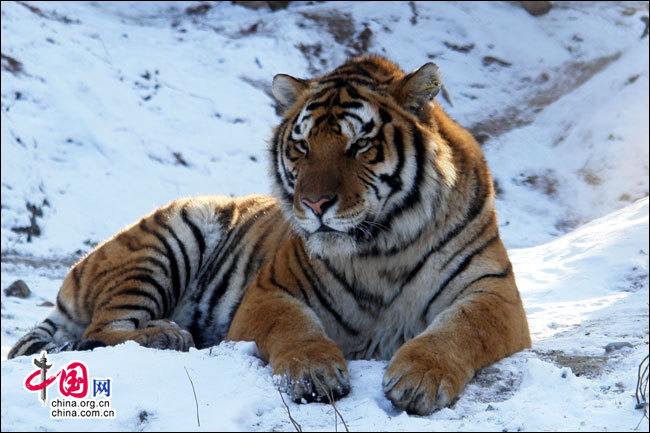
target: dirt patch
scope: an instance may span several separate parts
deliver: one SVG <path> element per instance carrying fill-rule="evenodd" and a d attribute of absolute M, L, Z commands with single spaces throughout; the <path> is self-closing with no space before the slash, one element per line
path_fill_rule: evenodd
<path fill-rule="evenodd" d="M 482 64 L 487 67 L 488 66 L 497 65 L 503 67 L 509 67 L 513 64 L 509 62 L 500 58 L 493 56 L 484 56 L 482 59 Z"/>
<path fill-rule="evenodd" d="M 479 370 L 473 380 L 469 383 L 474 386 L 467 388 L 472 395 L 472 400 L 488 403 L 498 402 L 507 400 L 511 398 L 519 388 L 522 381 L 522 375 L 521 371 L 513 371 L 492 366 Z"/>
<path fill-rule="evenodd" d="M 77 19 L 73 19 L 66 16 L 60 14 L 55 11 L 45 11 L 31 4 L 21 1 L 16 1 L 16 3 L 26 8 L 31 12 L 42 18 L 59 22 L 65 24 L 80 24 L 81 21 Z"/>
<path fill-rule="evenodd" d="M 308 62 L 308 69 L 311 74 L 315 75 L 321 73 L 326 67 L 328 63 L 326 59 L 322 57 L 323 52 L 323 48 L 320 43 L 312 44 L 307 44 L 299 43 L 296 47 L 301 52 Z"/>
<path fill-rule="evenodd" d="M 197 5 L 187 7 L 184 12 L 189 15 L 195 15 L 193 16 L 203 15 L 207 14 L 207 13 L 212 7 L 211 3 L 206 2 L 202 2 Z"/>
<path fill-rule="evenodd" d="M 566 94 L 574 90 L 621 56 L 620 52 L 611 55 L 600 57 L 591 61 L 576 61 L 565 64 L 551 72 L 543 72 L 531 83 L 527 81 L 526 85 L 533 89 L 532 93 L 509 106 L 498 109 L 489 114 L 486 118 L 469 126 L 468 130 L 476 137 L 480 137 L 480 142 L 484 142 L 491 138 L 497 137 L 513 129 L 525 126 L 533 122 L 537 113 Z"/>
<path fill-rule="evenodd" d="M 337 43 L 343 45 L 346 49 L 347 56 L 357 56 L 368 52 L 372 40 L 373 32 L 368 23 L 361 23 L 363 27 L 362 31 L 357 31 L 357 26 L 354 20 L 350 14 L 339 12 L 335 10 L 326 10 L 328 11 L 310 12 L 301 12 L 302 16 L 331 35 Z M 320 64 L 322 68 L 316 68 L 312 73 L 322 72 L 327 62 L 320 58 L 322 51 L 322 46 L 319 44 L 310 45 L 300 44 L 297 46 L 306 57 L 310 63 L 310 67 Z M 314 49 L 314 46 L 319 46 L 320 50 Z"/>
<path fill-rule="evenodd" d="M 602 178 L 596 174 L 596 172 L 592 169 L 587 167 L 583 167 L 578 171 L 578 175 L 588 184 L 593 186 L 597 186 L 602 184 Z"/>
<path fill-rule="evenodd" d="M 12 57 L 1 53 L 1 66 L 2 70 L 8 71 L 14 75 L 18 75 L 23 72 L 23 64 L 19 61 Z"/>
<path fill-rule="evenodd" d="M 600 376 L 603 372 L 608 360 L 606 356 L 569 355 L 563 352 L 555 350 L 552 350 L 548 352 L 533 351 L 543 359 L 552 362 L 561 367 L 566 367 L 570 368 L 574 375 L 579 377 L 583 376 L 589 378 L 594 378 Z"/>
<path fill-rule="evenodd" d="M 462 53 L 468 53 L 472 51 L 475 46 L 476 45 L 472 43 L 466 44 L 458 44 L 447 41 L 443 41 L 443 44 L 448 48 L 454 51 Z"/>
<path fill-rule="evenodd" d="M 559 183 L 554 171 L 550 169 L 548 169 L 540 173 L 534 172 L 520 173 L 518 177 L 511 180 L 517 185 L 529 186 L 531 189 L 539 191 L 550 197 L 556 196 Z"/>
<path fill-rule="evenodd" d="M 64 268 L 66 269 L 72 266 L 80 257 L 80 255 L 62 257 L 46 258 L 22 255 L 13 252 L 3 251 L 0 257 L 0 261 L 4 264 L 13 265 L 24 265 L 36 268 L 44 268 L 49 269 Z"/>
<path fill-rule="evenodd" d="M 301 15 L 311 21 L 331 34 L 337 43 L 341 44 L 345 44 L 355 35 L 355 22 L 350 14 L 338 12 L 333 10 L 318 12 L 301 12 Z"/>

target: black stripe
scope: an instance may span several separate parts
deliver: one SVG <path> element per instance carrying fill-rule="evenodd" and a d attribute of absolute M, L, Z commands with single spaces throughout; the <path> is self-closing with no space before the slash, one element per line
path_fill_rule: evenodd
<path fill-rule="evenodd" d="M 350 101 L 346 102 L 339 102 L 338 107 L 345 109 L 357 109 L 362 108 L 364 107 L 363 103 L 356 101 Z"/>
<path fill-rule="evenodd" d="M 288 269 L 290 273 L 296 281 L 298 287 L 305 302 L 309 308 L 312 308 L 312 306 L 307 293 L 304 288 L 299 279 L 295 274 L 292 269 Z"/>
<path fill-rule="evenodd" d="M 362 125 L 364 124 L 363 120 L 361 117 L 354 113 L 348 112 L 344 112 L 340 114 L 341 119 L 342 118 L 347 118 L 349 117 L 357 121 Z"/>
<path fill-rule="evenodd" d="M 438 242 L 427 254 L 427 256 L 440 250 L 448 243 L 469 226 L 474 219 L 481 213 L 485 205 L 488 195 L 480 179 L 477 166 L 474 170 L 475 182 L 474 193 L 470 204 L 462 221 L 449 231 Z M 376 247 L 362 254 L 363 257 L 379 255 L 386 257 L 400 253 L 413 244 L 418 241 L 424 232 L 430 226 L 424 225 L 413 238 L 408 240 L 385 251 L 379 251 Z"/>
<path fill-rule="evenodd" d="M 335 310 L 327 299 L 323 296 L 324 287 L 311 267 L 309 263 L 304 263 L 300 256 L 302 255 L 297 253 L 298 263 L 303 273 L 304 273 L 308 280 L 313 292 L 318 300 L 335 319 L 340 326 L 348 333 L 355 336 L 359 334 L 359 332 L 346 322 L 340 314 Z"/>
<path fill-rule="evenodd" d="M 311 308 L 312 307 L 308 295 L 305 290 L 301 281 L 290 266 L 286 265 L 288 266 L 288 270 L 295 280 L 303 298 L 308 306 Z M 297 252 L 296 248 L 293 248 L 292 251 L 293 256 L 296 262 L 300 263 L 300 259 Z M 274 271 L 274 269 L 271 270 Z"/>
<path fill-rule="evenodd" d="M 345 277 L 346 276 L 340 274 L 328 260 L 323 258 L 321 261 L 327 270 L 343 288 L 355 301 L 358 307 L 364 311 L 377 313 L 377 309 L 384 306 L 384 301 L 383 297 L 374 294 L 366 290 L 360 288 L 355 284 L 350 284 Z"/>
<path fill-rule="evenodd" d="M 364 124 L 362 128 L 362 132 L 367 134 L 371 132 L 374 128 L 375 127 L 375 123 L 374 119 L 370 119 L 370 121 Z"/>
<path fill-rule="evenodd" d="M 170 245 L 164 237 L 156 231 L 148 228 L 146 222 L 143 218 L 138 227 L 143 231 L 156 237 L 163 245 L 166 250 L 166 256 L 169 262 L 172 276 L 172 286 L 175 300 L 178 300 L 180 296 L 180 280 L 177 259 L 175 254 Z"/>
<path fill-rule="evenodd" d="M 480 276 L 474 279 L 463 287 L 458 293 L 452 301 L 450 305 L 454 304 L 465 292 L 466 290 L 479 281 L 488 278 L 499 278 L 499 279 L 508 277 L 512 272 L 512 268 L 511 264 L 509 264 L 503 271 L 494 273 L 487 273 Z M 492 294 L 501 298 L 504 300 L 506 300 L 496 293 L 480 290 L 472 290 L 471 294 L 477 293 L 481 293 Z M 511 303 L 509 300 L 507 303 Z"/>
<path fill-rule="evenodd" d="M 476 166 L 473 171 L 474 175 L 475 186 L 472 201 L 462 221 L 457 225 L 440 240 L 435 248 L 437 250 L 442 249 L 449 241 L 455 237 L 462 231 L 479 215 L 483 208 L 487 199 L 487 192 L 484 188 L 479 175 L 478 169 Z"/>
<path fill-rule="evenodd" d="M 37 353 L 45 346 L 50 342 L 48 341 L 35 341 L 26 348 L 22 353 L 22 355 L 26 355 L 24 356 L 31 355 Z"/>
<path fill-rule="evenodd" d="M 47 318 L 43 320 L 43 324 L 44 323 L 48 325 L 56 331 L 58 328 L 58 327 L 53 321 L 48 318 Z"/>
<path fill-rule="evenodd" d="M 106 285 L 100 285 L 98 284 L 94 287 L 92 300 L 89 301 L 89 305 L 94 309 L 96 306 L 97 300 L 103 295 L 107 293 L 112 296 L 114 290 L 122 285 L 133 277 L 132 272 L 141 272 L 145 275 L 154 273 L 154 271 L 146 267 L 139 266 L 135 266 L 122 271 L 120 277 L 122 277 L 118 280 L 106 281 Z"/>
<path fill-rule="evenodd" d="M 215 307 L 217 303 L 223 296 L 229 287 L 231 279 L 238 265 L 240 254 L 237 254 L 233 259 L 229 268 L 224 273 L 217 287 L 212 291 L 206 312 L 208 314 L 206 322 L 204 324 L 205 327 L 210 327 L 214 321 Z"/>
<path fill-rule="evenodd" d="M 148 299 L 152 301 L 156 307 L 157 313 L 154 317 L 161 317 L 168 314 L 167 313 L 160 304 L 160 300 L 156 298 L 156 296 L 149 292 L 140 288 L 132 287 L 133 288 L 128 288 L 121 291 L 119 295 L 122 296 L 135 296 L 142 297 Z"/>
<path fill-rule="evenodd" d="M 153 276 L 145 275 L 136 275 L 131 277 L 126 281 L 132 280 L 139 281 L 148 284 L 154 288 L 160 297 L 162 301 L 162 311 L 159 301 L 155 300 L 157 306 L 161 312 L 161 316 L 168 316 L 171 312 L 171 306 L 169 297 L 166 288 L 161 285 Z"/>
<path fill-rule="evenodd" d="M 401 129 L 397 128 L 394 128 L 393 133 L 393 141 L 397 154 L 397 165 L 393 173 L 389 175 L 383 174 L 379 176 L 380 180 L 388 185 L 391 189 L 388 198 L 389 198 L 395 193 L 401 190 L 403 185 L 401 176 L 405 161 L 403 135 Z M 418 197 L 419 199 L 419 192 Z"/>
<path fill-rule="evenodd" d="M 476 234 L 463 244 L 457 251 L 450 255 L 440 269 L 446 268 L 461 252 L 465 251 L 466 248 L 484 235 L 488 229 L 492 227 L 496 224 L 492 215 L 483 225 Z"/>
<path fill-rule="evenodd" d="M 197 286 L 202 289 L 197 291 L 193 299 L 197 304 L 204 304 L 206 297 L 210 294 L 205 289 L 212 281 L 216 276 L 221 266 L 233 253 L 231 246 L 236 249 L 239 245 L 239 250 L 244 247 L 240 243 L 241 240 L 256 221 L 256 218 L 251 217 L 244 223 L 227 233 L 227 237 L 221 241 L 221 245 L 212 253 L 210 260 L 206 265 L 205 270 L 200 277 Z M 203 315 L 198 306 L 193 315 L 189 329 L 194 337 L 200 337 L 195 342 L 198 347 L 203 340 L 200 323 L 203 319 Z M 204 312 L 207 316 L 206 320 L 211 320 L 212 311 L 209 309 Z M 272 206 L 268 206 L 261 209 L 257 209 L 255 213 L 261 213 L 269 209 Z M 224 226 L 230 226 L 230 221 L 226 224 L 221 224 Z M 215 295 L 213 291 L 211 298 Z M 215 304 L 219 299 L 215 299 Z M 230 216 L 232 219 L 232 211 Z"/>
<path fill-rule="evenodd" d="M 258 236 L 258 238 L 250 250 L 251 252 L 249 256 L 248 260 L 245 266 L 243 275 L 245 281 L 249 281 L 252 279 L 253 265 L 264 252 L 260 248 L 260 247 L 270 233 L 272 231 L 278 227 L 273 223 L 276 219 L 271 215 L 266 223 L 266 227 L 263 228 L 263 232 Z M 255 269 L 256 273 L 260 269 Z"/>
<path fill-rule="evenodd" d="M 153 311 L 148 307 L 144 305 L 136 304 L 119 304 L 117 305 L 109 305 L 108 308 L 110 310 L 121 310 L 138 311 L 142 311 L 148 313 L 150 320 L 156 317 Z M 120 320 L 124 320 L 122 319 L 116 319 L 115 321 Z"/>
<path fill-rule="evenodd" d="M 270 151 L 274 167 L 275 176 L 277 184 L 282 187 L 281 189 L 282 193 L 282 197 L 285 202 L 292 203 L 292 196 L 286 189 L 280 170 L 284 172 L 286 177 L 287 171 L 284 162 L 280 147 L 281 145 L 281 133 L 286 128 L 287 122 L 284 122 L 277 128 L 273 137 L 272 144 Z"/>
<path fill-rule="evenodd" d="M 330 84 L 337 88 L 346 88 L 350 87 L 349 84 L 357 84 L 367 86 L 372 86 L 374 83 L 365 77 L 358 75 L 354 76 L 350 75 L 343 76 L 337 75 L 335 76 L 329 77 L 319 80 L 319 84 L 325 85 Z M 357 97 L 350 94 L 351 97 L 355 98 Z M 353 92 L 358 95 L 355 89 Z"/>
<path fill-rule="evenodd" d="M 133 261 L 128 261 L 125 263 L 120 263 L 116 266 L 110 267 L 99 272 L 92 277 L 91 282 L 94 290 L 87 290 L 84 296 L 84 305 L 88 306 L 89 310 L 92 309 L 97 298 L 108 284 L 112 281 L 109 281 L 118 273 L 122 276 L 130 270 L 125 270 L 125 268 L 133 263 Z M 92 302 L 90 299 L 92 295 Z"/>
<path fill-rule="evenodd" d="M 308 111 L 312 111 L 316 109 L 325 105 L 326 105 L 327 101 L 328 100 L 325 100 L 321 101 L 317 101 L 309 103 L 306 107 L 307 112 Z"/>
<path fill-rule="evenodd" d="M 191 266 L 184 242 L 181 241 L 174 230 L 170 225 L 163 221 L 161 212 L 154 215 L 154 219 L 158 225 L 168 231 L 175 240 L 181 252 L 183 258 L 184 266 L 184 271 L 185 279 L 183 289 L 187 287 L 191 278 Z"/>
<path fill-rule="evenodd" d="M 406 198 L 387 215 L 385 216 L 380 224 L 384 226 L 389 230 L 392 224 L 401 214 L 421 201 L 421 186 L 424 176 L 425 152 L 424 140 L 421 132 L 417 126 L 413 125 L 411 130 L 413 139 L 412 143 L 415 155 L 416 162 L 415 177 L 411 188 Z M 400 133 L 394 133 L 394 140 L 398 155 L 402 157 L 398 161 L 398 167 L 400 171 L 396 170 L 391 177 L 396 177 L 394 181 L 399 181 L 401 184 L 401 178 L 398 177 L 404 164 L 403 144 L 402 143 L 403 136 L 400 129 Z M 396 126 L 394 132 L 399 130 Z"/>
<path fill-rule="evenodd" d="M 189 226 L 194 236 L 196 242 L 198 246 L 200 254 L 199 259 L 199 264 L 198 268 L 202 267 L 203 256 L 206 246 L 204 237 L 201 231 L 198 227 L 190 218 L 187 211 L 187 207 L 183 207 L 181 211 L 181 215 L 183 220 L 185 224 Z"/>
<path fill-rule="evenodd" d="M 229 232 L 226 239 L 222 240 L 221 244 L 218 248 L 212 255 L 209 264 L 206 265 L 206 269 L 199 279 L 198 286 L 205 287 L 215 277 L 222 265 L 233 253 L 233 249 L 243 248 L 244 246 L 240 244 L 242 239 L 258 220 L 253 216 L 249 216 L 248 220 L 238 226 Z M 264 212 L 273 206 L 271 205 L 255 210 L 256 214 Z"/>
<path fill-rule="evenodd" d="M 41 330 L 48 334 L 52 338 L 54 334 L 56 332 L 44 326 L 42 325 L 44 324 L 39 324 L 36 328 L 36 329 Z"/>
<path fill-rule="evenodd" d="M 162 271 L 162 272 L 168 279 L 169 275 L 169 271 L 163 262 L 153 257 L 145 257 L 138 260 L 140 261 L 152 264 Z"/>
<path fill-rule="evenodd" d="M 314 119 L 314 122 L 310 131 L 310 134 L 312 130 L 313 131 L 318 128 L 318 126 L 326 120 L 332 117 L 332 113 L 326 113 Z"/>
<path fill-rule="evenodd" d="M 80 323 L 74 317 L 69 311 L 63 304 L 59 296 L 61 295 L 57 296 L 57 308 L 65 317 L 68 321 L 78 324 Z"/>
<path fill-rule="evenodd" d="M 467 269 L 472 260 L 492 244 L 498 240 L 498 236 L 494 236 L 480 246 L 467 256 L 465 258 L 448 276 L 438 288 L 434 294 L 427 303 L 426 307 L 422 314 L 422 320 L 426 320 L 426 317 L 430 308 L 433 303 L 444 290 L 450 282 Z"/>

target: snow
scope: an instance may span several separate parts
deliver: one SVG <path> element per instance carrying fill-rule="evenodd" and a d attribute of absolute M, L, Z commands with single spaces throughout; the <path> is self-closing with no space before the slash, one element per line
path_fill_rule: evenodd
<path fill-rule="evenodd" d="M 5 361 L 8 350 L 25 331 L 45 317 L 49 308 L 38 305 L 54 299 L 69 262 L 121 227 L 171 199 L 186 195 L 268 193 L 266 144 L 277 118 L 268 90 L 271 77 L 278 71 L 304 77 L 327 70 L 364 48 L 387 55 L 411 70 L 430 60 L 438 63 L 455 105 L 442 102 L 450 114 L 479 135 L 499 190 L 497 205 L 501 232 L 509 251 L 531 327 L 534 347 L 482 370 L 454 405 L 424 418 L 395 411 L 380 390 L 384 361 L 350 361 L 352 393 L 336 405 L 351 430 L 633 430 L 649 430 L 635 406 L 636 367 L 648 351 L 648 37 L 642 38 L 648 3 L 561 2 L 545 16 L 534 18 L 510 2 L 439 3 L 403 2 L 295 3 L 274 13 L 215 1 L 203 16 L 185 13 L 198 2 L 53 2 L 29 3 L 3 2 L 1 96 L 2 289 L 21 277 L 33 291 L 25 300 L 2 295 L 1 430 L 293 430 L 269 367 L 257 357 L 254 343 L 225 343 L 210 349 L 181 353 L 144 349 L 132 343 L 85 352 L 50 355 L 55 368 L 76 359 L 87 363 L 93 375 L 113 378 L 114 420 L 52 420 L 34 395 L 23 390 L 23 381 L 34 368 L 29 357 Z M 324 404 L 295 405 L 284 396 L 292 415 L 307 430 L 334 430 L 334 408 Z M 11 229 L 31 225 L 27 202 L 41 209 L 34 217 L 42 233 L 30 240 Z M 201 427 L 197 427 L 192 390 L 184 366 L 196 387 Z M 22 62 L 22 72 L 6 71 L 4 55 Z M 605 354 L 604 346 L 621 340 L 633 346 Z M 484 61 L 487 55 L 506 61 L 510 67 Z M 38 6 L 40 15 L 24 5 Z"/>

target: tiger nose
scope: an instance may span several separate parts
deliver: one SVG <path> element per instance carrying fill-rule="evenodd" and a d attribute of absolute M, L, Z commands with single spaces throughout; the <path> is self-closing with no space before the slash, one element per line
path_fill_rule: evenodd
<path fill-rule="evenodd" d="M 319 199 L 314 199 L 310 197 L 306 197 L 302 198 L 302 203 L 309 207 L 313 211 L 315 215 L 319 216 L 323 214 L 326 210 L 332 206 L 336 200 L 336 196 L 332 195 L 326 195 L 318 198 Z"/>

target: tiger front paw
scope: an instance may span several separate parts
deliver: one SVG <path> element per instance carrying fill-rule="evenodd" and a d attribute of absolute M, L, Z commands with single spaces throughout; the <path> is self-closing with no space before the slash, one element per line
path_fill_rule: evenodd
<path fill-rule="evenodd" d="M 382 383 L 383 390 L 386 396 L 398 409 L 405 410 L 408 414 L 429 415 L 434 411 L 450 405 L 456 399 L 466 383 L 473 376 L 473 372 L 455 362 L 449 355 L 443 356 L 434 352 L 429 345 L 410 342 L 401 347 L 395 355 L 384 375 Z"/>
<path fill-rule="evenodd" d="M 273 357 L 271 361 L 274 374 L 281 376 L 284 384 L 294 402 L 327 402 L 346 396 L 350 391 L 350 380 L 345 359 L 340 349 L 332 342 L 325 339 L 298 344 L 290 349 Z"/>

